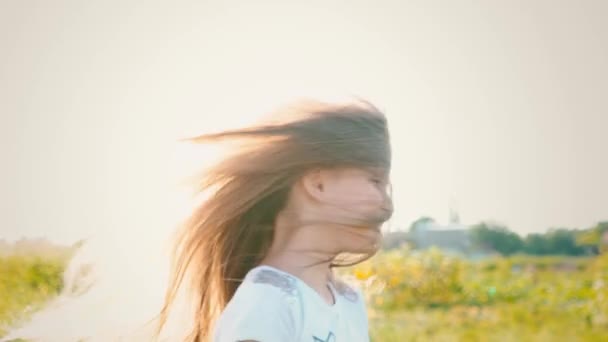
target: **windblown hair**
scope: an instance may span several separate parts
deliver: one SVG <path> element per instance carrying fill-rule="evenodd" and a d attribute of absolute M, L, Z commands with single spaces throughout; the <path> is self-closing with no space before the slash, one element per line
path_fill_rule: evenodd
<path fill-rule="evenodd" d="M 254 127 L 193 137 L 184 140 L 195 143 L 204 143 L 231 140 L 252 142 L 244 148 L 196 177 L 195 191 L 201 192 L 213 189 L 212 194 L 196 208 L 185 221 L 173 252 L 173 261 L 170 282 L 159 318 L 158 334 L 162 330 L 179 289 L 187 282 L 190 297 L 196 305 L 193 329 L 187 340 L 199 342 L 209 342 L 214 324 L 249 270 L 256 266 L 265 256 L 273 239 L 274 223 L 278 213 L 284 208 L 292 185 L 307 171 L 315 168 L 358 167 L 390 168 L 391 155 L 386 118 L 377 108 L 365 101 L 354 101 L 344 106 L 313 101 L 305 101 L 282 109 L 276 113 L 285 119 Z M 370 258 L 372 254 L 350 260 L 334 258 L 330 266 L 349 266 Z"/>

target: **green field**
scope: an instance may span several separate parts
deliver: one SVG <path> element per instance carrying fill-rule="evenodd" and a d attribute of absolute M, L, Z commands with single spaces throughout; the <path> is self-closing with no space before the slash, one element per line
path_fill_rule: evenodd
<path fill-rule="evenodd" d="M 605 341 L 608 334 L 608 254 L 586 258 L 517 256 L 472 262 L 447 256 L 435 250 L 420 253 L 404 248 L 380 253 L 372 259 L 342 272 L 347 272 L 366 284 L 372 341 Z M 61 275 L 66 258 L 47 258 L 20 256 L 0 257 L 0 336 L 5 333 L 9 326 L 26 317 L 61 290 Z"/>
<path fill-rule="evenodd" d="M 43 258 L 39 256 L 26 256 L 14 255 L 0 258 L 0 337 L 4 335 L 9 327 L 19 321 L 24 320 L 51 298 L 60 292 L 62 285 L 62 274 L 67 258 L 60 257 L 48 258 Z"/>
<path fill-rule="evenodd" d="M 475 263 L 448 257 L 435 250 L 422 253 L 402 249 L 383 253 L 351 270 L 358 278 L 368 283 L 368 304 L 373 341 L 606 341 L 608 336 L 608 255 L 587 258 L 518 256 L 490 259 Z"/>

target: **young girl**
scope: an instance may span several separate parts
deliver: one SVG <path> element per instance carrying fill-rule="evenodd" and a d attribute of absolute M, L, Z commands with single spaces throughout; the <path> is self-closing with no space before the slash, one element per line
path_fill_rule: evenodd
<path fill-rule="evenodd" d="M 195 142 L 206 142 L 232 139 L 250 142 L 249 147 L 229 157 L 208 171 L 197 182 L 199 191 L 214 189 L 212 195 L 199 206 L 188 219 L 176 247 L 171 282 L 161 314 L 159 333 L 163 327 L 177 293 L 187 278 L 190 283 L 190 294 L 196 305 L 194 324 L 189 340 L 208 342 L 260 341 L 265 342 L 305 341 L 318 342 L 346 342 L 369 341 L 368 325 L 364 300 L 360 290 L 336 278 L 334 267 L 354 265 L 374 255 L 379 248 L 382 237 L 380 227 L 392 214 L 392 202 L 387 191 L 391 156 L 386 117 L 368 102 L 358 101 L 343 105 L 307 101 L 283 110 L 280 114 L 288 119 L 245 129 L 201 136 L 189 140 Z"/>

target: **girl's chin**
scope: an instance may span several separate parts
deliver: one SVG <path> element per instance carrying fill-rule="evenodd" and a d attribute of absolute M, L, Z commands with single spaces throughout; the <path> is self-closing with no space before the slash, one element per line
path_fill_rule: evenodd
<path fill-rule="evenodd" d="M 366 254 L 370 253 L 374 254 L 379 251 L 380 247 L 381 247 L 379 242 L 377 243 L 371 244 L 363 246 L 359 248 L 356 248 L 351 251 L 351 253 L 357 253 Z"/>
<path fill-rule="evenodd" d="M 363 250 L 365 253 L 378 250 L 379 249 L 382 242 L 382 235 L 379 229 L 378 230 L 374 229 L 369 229 L 366 234 L 364 243 L 361 245 L 359 249 Z"/>

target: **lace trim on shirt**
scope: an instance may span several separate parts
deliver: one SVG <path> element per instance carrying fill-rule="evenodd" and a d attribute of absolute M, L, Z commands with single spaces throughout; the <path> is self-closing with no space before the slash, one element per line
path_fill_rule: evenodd
<path fill-rule="evenodd" d="M 272 270 L 266 269 L 261 269 L 256 272 L 253 276 L 252 281 L 255 283 L 268 284 L 272 286 L 276 287 L 288 294 L 293 295 L 296 293 L 296 286 L 293 279 L 287 275 Z"/>
<path fill-rule="evenodd" d="M 348 300 L 354 303 L 356 303 L 359 299 L 357 292 L 344 282 L 342 281 L 335 281 L 335 287 L 339 294 L 346 298 Z"/>

